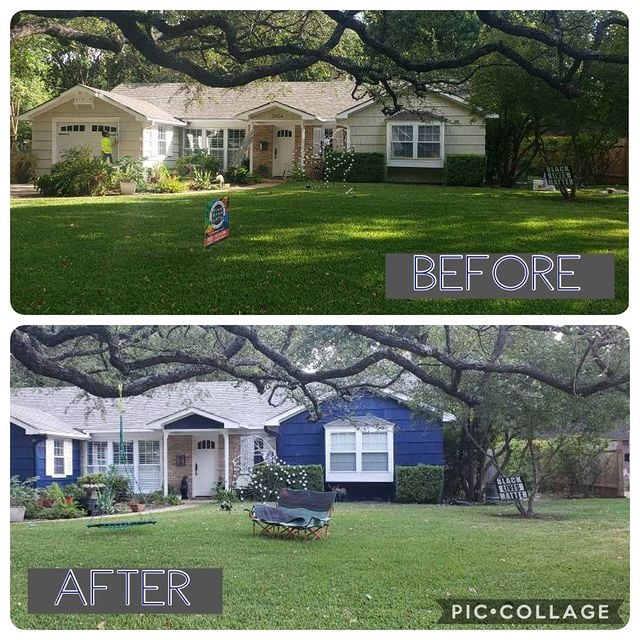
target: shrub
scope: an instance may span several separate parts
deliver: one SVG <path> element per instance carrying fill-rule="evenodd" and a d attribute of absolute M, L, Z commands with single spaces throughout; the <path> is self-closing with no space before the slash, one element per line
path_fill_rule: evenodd
<path fill-rule="evenodd" d="M 195 168 L 193 172 L 193 177 L 190 184 L 192 190 L 212 190 L 217 184 L 210 171 L 198 168 Z"/>
<path fill-rule="evenodd" d="M 254 174 L 249 172 L 248 168 L 242 165 L 235 167 L 230 167 L 226 170 L 224 175 L 226 181 L 235 184 L 253 184 L 260 181 L 260 178 Z"/>
<path fill-rule="evenodd" d="M 45 174 L 36 180 L 36 186 L 44 196 L 92 196 L 104 194 L 111 185 L 114 170 L 112 166 L 100 158 L 94 158 L 91 151 L 88 147 L 71 149 L 66 152 L 64 160 L 53 165 L 49 174 Z"/>
<path fill-rule="evenodd" d="M 400 466 L 396 468 L 396 499 L 399 502 L 412 503 L 437 503 L 441 495 L 443 480 L 443 467 L 440 465 L 432 465 L 421 464 L 413 466 Z"/>
<path fill-rule="evenodd" d="M 325 154 L 324 180 L 330 181 L 369 182 L 383 182 L 385 178 L 385 159 L 383 153 L 336 152 L 332 151 Z"/>
<path fill-rule="evenodd" d="M 240 490 L 241 499 L 247 498 L 264 502 L 276 499 L 281 488 L 304 489 L 309 489 L 308 478 L 306 467 L 290 465 L 283 461 L 276 458 L 275 460 L 258 464 L 254 466 L 250 474 L 250 480 L 247 486 Z"/>
<path fill-rule="evenodd" d="M 32 516 L 37 519 L 71 519 L 86 516 L 87 514 L 84 509 L 80 508 L 77 502 L 64 502 L 56 503 L 53 506 L 40 509 Z"/>
<path fill-rule="evenodd" d="M 454 155 L 446 157 L 445 170 L 446 184 L 452 186 L 481 186 L 484 180 L 486 169 L 486 159 L 484 155 L 475 155 L 468 154 L 464 155 Z"/>
<path fill-rule="evenodd" d="M 195 169 L 208 171 L 215 175 L 219 169 L 219 162 L 216 158 L 202 150 L 197 150 L 192 153 L 179 157 L 175 162 L 175 169 L 178 175 L 184 177 L 193 176 Z"/>
<path fill-rule="evenodd" d="M 158 193 L 180 193 L 188 190 L 189 184 L 171 176 L 160 178 L 156 183 L 149 185 L 149 190 Z"/>
<path fill-rule="evenodd" d="M 38 479 L 36 475 L 21 482 L 18 475 L 15 475 L 10 478 L 10 506 L 15 507 L 24 506 L 27 511 L 31 508 L 35 507 L 37 498 L 37 491 L 34 486 Z"/>
<path fill-rule="evenodd" d="M 36 176 L 36 167 L 37 161 L 33 151 L 26 149 L 21 150 L 14 150 L 11 152 L 10 167 L 10 178 L 12 183 L 32 183 Z"/>
<path fill-rule="evenodd" d="M 124 182 L 135 182 L 137 183 L 145 178 L 146 174 L 145 169 L 141 160 L 133 158 L 129 156 L 124 156 L 113 165 L 114 169 L 113 179 L 115 183 Z"/>
<path fill-rule="evenodd" d="M 324 491 L 324 470 L 321 464 L 312 464 L 310 465 L 301 465 L 298 467 L 306 472 L 307 476 L 307 489 L 313 491 Z"/>

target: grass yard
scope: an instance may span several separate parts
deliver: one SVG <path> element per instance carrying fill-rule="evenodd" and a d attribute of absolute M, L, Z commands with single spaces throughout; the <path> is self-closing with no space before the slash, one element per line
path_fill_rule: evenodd
<path fill-rule="evenodd" d="M 438 625 L 438 598 L 593 598 L 624 599 L 620 614 L 626 620 L 629 614 L 629 500 L 592 499 L 543 502 L 540 513 L 558 516 L 554 519 L 524 520 L 498 515 L 514 511 L 506 507 L 450 507 L 406 505 L 338 504 L 332 521 L 330 538 L 319 542 L 282 541 L 251 536 L 248 515 L 239 508 L 229 515 L 210 504 L 191 509 L 157 514 L 158 525 L 118 531 L 86 529 L 86 520 L 12 525 L 11 530 L 11 615 L 19 628 L 183 629 L 230 628 L 321 628 L 430 628 Z M 183 615 L 28 615 L 27 610 L 27 569 L 39 567 L 132 568 L 196 567 L 222 567 L 224 571 L 224 612 L 221 616 Z"/>
<path fill-rule="evenodd" d="M 203 251 L 204 203 L 212 194 L 148 195 L 58 199 L 21 199 L 12 201 L 11 298 L 15 311 L 25 314 L 401 314 L 620 313 L 627 307 L 628 293 L 628 197 L 581 192 L 577 203 L 564 203 L 558 194 L 490 188 L 449 188 L 440 186 L 373 184 L 356 185 L 354 197 L 346 197 L 343 186 L 310 191 L 298 183 L 231 194 L 231 238 L 207 251 Z M 426 253 L 566 253 L 611 252 L 616 254 L 616 299 L 579 301 L 385 300 L 385 253 Z"/>

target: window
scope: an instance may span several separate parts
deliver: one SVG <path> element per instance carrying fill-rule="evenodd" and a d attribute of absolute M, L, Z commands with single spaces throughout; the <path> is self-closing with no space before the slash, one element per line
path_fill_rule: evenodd
<path fill-rule="evenodd" d="M 133 441 L 129 441 L 124 443 L 124 450 L 122 453 L 123 458 L 120 462 L 120 449 L 119 442 L 113 442 L 113 462 L 117 465 L 121 464 L 126 465 L 134 465 L 133 445 Z"/>
<path fill-rule="evenodd" d="M 53 444 L 54 475 L 65 475 L 65 466 L 64 445 L 64 441 L 59 439 L 54 439 Z"/>
<path fill-rule="evenodd" d="M 202 148 L 202 129 L 191 129 L 185 129 L 184 136 L 184 154 L 191 154 L 196 150 Z"/>
<path fill-rule="evenodd" d="M 277 131 L 276 136 L 276 137 L 281 138 L 291 138 L 293 135 L 291 130 L 285 129 L 281 129 Z"/>
<path fill-rule="evenodd" d="M 116 133 L 118 129 L 114 126 L 103 125 L 99 125 L 93 124 L 92 127 L 92 132 L 99 132 L 106 131 L 112 133 Z"/>
<path fill-rule="evenodd" d="M 197 442 L 197 449 L 200 450 L 211 450 L 215 449 L 215 442 L 211 440 L 203 440 Z"/>
<path fill-rule="evenodd" d="M 265 441 L 261 438 L 255 438 L 253 444 L 254 445 L 253 452 L 253 465 L 259 464 L 265 461 Z"/>
<path fill-rule="evenodd" d="M 313 127 L 313 156 L 320 156 L 324 155 L 325 150 L 333 148 L 334 144 L 334 128 Z"/>
<path fill-rule="evenodd" d="M 87 456 L 87 474 L 106 472 L 108 468 L 108 442 L 93 441 L 88 443 Z"/>
<path fill-rule="evenodd" d="M 206 129 L 207 147 L 210 155 L 211 155 L 218 161 L 221 168 L 224 166 L 224 129 Z"/>
<path fill-rule="evenodd" d="M 388 164 L 392 166 L 415 166 L 438 167 L 444 166 L 443 149 L 443 139 L 444 129 L 441 124 L 427 124 L 410 123 L 406 124 L 390 124 L 388 128 L 389 143 Z"/>
<path fill-rule="evenodd" d="M 326 481 L 385 482 L 393 481 L 393 426 L 369 427 L 356 428 L 347 426 L 343 420 L 339 425 L 325 425 L 325 442 L 327 467 L 326 476 Z"/>
<path fill-rule="evenodd" d="M 139 465 L 160 465 L 160 441 L 146 441 L 142 440 L 138 442 Z"/>
<path fill-rule="evenodd" d="M 158 128 L 158 155 L 167 156 L 167 142 L 166 127 L 159 125 Z"/>

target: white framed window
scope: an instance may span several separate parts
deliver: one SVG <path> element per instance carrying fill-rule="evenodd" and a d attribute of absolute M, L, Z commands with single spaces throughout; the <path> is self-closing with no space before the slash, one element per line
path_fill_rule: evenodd
<path fill-rule="evenodd" d="M 122 465 L 134 465 L 134 458 L 133 441 L 128 441 L 124 443 L 124 447 Z M 120 442 L 113 442 L 112 445 L 113 458 L 113 462 L 116 466 L 120 464 Z"/>
<path fill-rule="evenodd" d="M 392 123 L 387 124 L 387 166 L 428 167 L 438 168 L 443 167 L 445 151 L 444 142 L 444 124 L 436 122 L 425 123 L 417 122 L 403 122 L 398 124 Z"/>
<path fill-rule="evenodd" d="M 187 128 L 184 132 L 183 148 L 184 154 L 191 154 L 195 151 L 203 148 L 203 129 Z"/>
<path fill-rule="evenodd" d="M 59 476 L 64 475 L 65 471 L 64 441 L 60 439 L 54 439 L 53 444 L 53 455 L 54 471 L 54 475 Z"/>
<path fill-rule="evenodd" d="M 107 472 L 109 465 L 109 443 L 105 441 L 92 441 L 87 443 L 87 474 L 103 473 Z"/>
<path fill-rule="evenodd" d="M 346 422 L 342 422 L 337 425 L 325 425 L 325 461 L 326 465 L 325 476 L 327 481 L 358 482 L 393 482 L 393 425 L 377 427 L 350 427 Z"/>
<path fill-rule="evenodd" d="M 219 163 L 221 169 L 224 165 L 224 158 L 225 154 L 224 145 L 224 129 L 207 129 L 206 132 L 207 146 L 209 154 L 215 158 Z"/>
<path fill-rule="evenodd" d="M 165 126 L 158 125 L 158 155 L 163 155 L 163 156 L 167 155 L 167 131 Z"/>
<path fill-rule="evenodd" d="M 139 465 L 160 465 L 160 441 L 156 440 L 140 440 L 138 443 L 138 455 Z"/>
<path fill-rule="evenodd" d="M 318 157 L 324 155 L 325 150 L 334 148 L 334 128 L 330 127 L 313 127 L 313 155 Z"/>

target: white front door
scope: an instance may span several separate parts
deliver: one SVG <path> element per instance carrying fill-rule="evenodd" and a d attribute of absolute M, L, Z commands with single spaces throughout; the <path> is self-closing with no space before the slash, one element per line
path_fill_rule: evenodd
<path fill-rule="evenodd" d="M 211 496 L 214 485 L 217 481 L 217 460 L 216 443 L 217 439 L 204 438 L 198 439 L 194 436 L 193 453 L 193 496 Z"/>
<path fill-rule="evenodd" d="M 276 129 L 274 134 L 273 157 L 273 167 L 272 176 L 279 177 L 285 176 L 288 170 L 290 170 L 293 163 L 295 137 L 294 136 L 294 127 L 288 128 Z"/>

